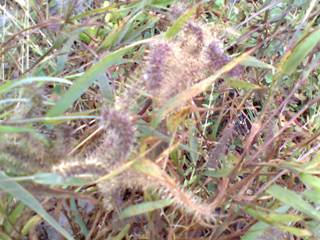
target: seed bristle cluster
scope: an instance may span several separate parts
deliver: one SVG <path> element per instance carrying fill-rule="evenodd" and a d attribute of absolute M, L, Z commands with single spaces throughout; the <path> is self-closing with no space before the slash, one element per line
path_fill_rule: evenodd
<path fill-rule="evenodd" d="M 231 61 L 231 57 L 226 54 L 223 49 L 222 42 L 210 34 L 209 30 L 197 23 L 189 21 L 186 25 L 183 31 L 173 40 L 154 43 L 150 46 L 151 50 L 148 56 L 148 60 L 146 64 L 144 76 L 145 86 L 154 99 L 157 99 L 160 105 L 178 93 L 188 88 L 194 84 L 208 77 L 216 71 Z M 238 77 L 242 75 L 243 71 L 242 67 L 238 65 L 226 74 L 232 77 Z"/>
<path fill-rule="evenodd" d="M 98 177 L 108 173 L 109 172 L 126 161 L 134 143 L 135 137 L 135 130 L 128 113 L 109 108 L 111 109 L 105 109 L 101 118 L 101 124 L 104 132 L 99 145 L 95 150 L 86 156 L 78 156 L 76 159 L 66 160 L 53 167 L 53 171 L 61 173 L 65 177 L 80 177 L 89 176 Z"/>
<path fill-rule="evenodd" d="M 150 181 L 150 189 L 156 189 L 161 197 L 164 198 L 172 199 L 173 203 L 178 207 L 184 209 L 187 213 L 191 214 L 200 221 L 210 222 L 215 221 L 215 217 L 211 210 L 212 210 L 209 204 L 205 203 L 202 199 L 191 192 L 183 189 L 180 185 L 176 183 L 171 183 L 173 182 L 164 180 L 157 182 Z"/>
<path fill-rule="evenodd" d="M 106 165 L 102 163 L 99 159 L 97 159 L 94 157 L 86 157 L 88 158 L 80 159 L 74 159 L 62 162 L 60 164 L 56 165 L 52 168 L 52 171 L 55 172 L 59 173 L 62 177 L 66 178 L 66 179 L 70 177 L 87 178 L 92 179 L 96 178 L 105 174 L 107 170 Z"/>
<path fill-rule="evenodd" d="M 126 161 L 131 151 L 134 144 L 135 138 L 135 129 L 129 114 L 126 112 L 108 108 L 103 111 L 102 116 L 101 125 L 105 129 L 105 133 L 101 144 L 96 151 L 96 155 L 103 161 L 108 163 L 113 162 L 117 164 L 122 163 Z"/>
<path fill-rule="evenodd" d="M 156 104 L 162 104 L 173 96 L 205 78 L 229 62 L 231 58 L 225 54 L 219 40 L 210 38 L 207 30 L 197 23 L 189 22 L 186 26 L 181 34 L 172 41 L 159 41 L 151 44 L 147 63 L 144 70 L 143 79 L 144 85 L 149 94 L 156 100 Z M 104 133 L 99 145 L 88 157 L 82 158 L 76 158 L 68 162 L 64 162 L 54 167 L 54 172 L 59 172 L 65 177 L 99 177 L 109 173 L 121 166 L 127 161 L 134 145 L 135 139 L 135 128 L 129 115 L 125 108 L 121 108 L 117 110 L 112 108 L 106 108 L 101 115 L 101 123 Z M 128 169 L 106 181 L 99 182 L 98 186 L 104 197 L 105 206 L 109 209 L 113 208 L 114 196 L 118 193 L 120 189 L 129 188 L 151 189 L 156 191 L 163 198 L 170 198 L 176 206 L 183 209 L 202 221 L 210 222 L 214 221 L 213 209 L 199 197 L 189 191 L 184 190 L 181 186 L 164 171 L 152 162 L 149 166 L 154 169 L 154 173 L 148 173 L 149 169 L 140 171 L 139 168 Z M 234 75 L 240 72 L 237 66 L 227 74 Z"/>
<path fill-rule="evenodd" d="M 207 55 L 210 62 L 210 66 L 213 71 L 218 70 L 231 61 L 231 58 L 227 55 L 225 54 L 219 41 L 215 40 L 209 44 L 208 49 Z M 241 66 L 237 64 L 237 66 L 230 70 L 227 74 L 230 76 L 234 77 L 238 77 L 242 75 L 243 74 L 243 70 Z"/>

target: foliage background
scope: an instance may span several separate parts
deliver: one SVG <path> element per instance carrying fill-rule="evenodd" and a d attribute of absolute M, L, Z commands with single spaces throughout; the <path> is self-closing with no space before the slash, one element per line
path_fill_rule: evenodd
<path fill-rule="evenodd" d="M 208 1 L 147 0 L 141 1 L 38 1 L 2 0 L 0 7 L 1 42 L 0 117 L 0 239 L 247 239 L 319 239 L 319 176 L 319 99 L 319 38 L 319 2 L 314 0 Z M 174 44 L 190 22 L 200 22 L 203 29 L 211 29 L 209 36 L 221 40 L 225 63 L 208 76 L 181 89 L 178 84 L 187 80 L 179 78 L 189 71 L 182 58 L 165 73 L 175 73 L 178 77 L 169 79 L 164 92 L 174 89 L 176 93 L 157 104 L 159 96 L 148 90 L 142 80 L 145 72 L 152 63 L 152 54 L 157 54 L 157 42 Z M 116 129 L 115 134 L 130 132 L 131 123 L 135 131 L 134 150 L 128 158 L 111 164 L 101 152 L 99 146 L 111 129 Z M 128 107 L 119 117 L 125 125 L 105 123 L 119 112 L 104 114 L 106 109 L 116 109 L 123 105 Z M 228 72 L 240 64 L 244 72 L 239 76 L 228 76 Z M 115 188 L 119 195 L 110 198 L 109 190 Z M 128 151 L 114 146 L 112 150 L 118 154 Z M 203 209 L 207 210 L 211 218 L 203 217 Z M 91 173 L 90 178 L 82 178 L 84 173 Z"/>

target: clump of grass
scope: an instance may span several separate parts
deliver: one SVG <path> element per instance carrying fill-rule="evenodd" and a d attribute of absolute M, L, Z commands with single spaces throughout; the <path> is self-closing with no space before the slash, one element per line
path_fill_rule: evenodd
<path fill-rule="evenodd" d="M 150 47 L 151 49 L 148 58 L 144 75 L 145 84 L 150 95 L 151 95 L 162 104 L 168 99 L 170 99 L 178 93 L 189 88 L 196 83 L 206 78 L 218 69 L 230 62 L 231 58 L 224 52 L 223 47 L 215 36 L 215 33 L 201 24 L 190 21 L 179 35 L 174 40 L 154 43 Z M 240 76 L 242 73 L 242 68 L 238 66 L 226 73 L 231 76 Z"/>
<path fill-rule="evenodd" d="M 39 206 L 16 181 L 32 180 L 34 196 L 40 192 L 52 201 L 42 201 L 45 208 L 64 213 L 57 218 L 67 217 L 68 229 L 76 238 L 97 239 L 133 237 L 151 239 L 183 238 L 234 239 L 263 239 L 282 236 L 299 239 L 318 239 L 319 213 L 317 209 L 318 200 L 319 126 L 319 87 L 318 54 L 319 34 L 316 1 L 271 2 L 229 1 L 211 1 L 204 3 L 160 0 L 156 1 L 113 1 L 109 2 L 57 1 L 58 9 L 45 3 L 35 4 L 6 2 L 0 9 L 2 22 L 0 106 L 0 169 L 11 176 L 11 180 L 1 172 L 1 187 L 22 202 L 16 202 L 7 196 L 0 195 L 0 238 L 40 237 L 50 230 L 42 225 L 35 226 L 41 221 L 34 215 L 31 220 L 16 221 L 23 212 L 25 203 L 38 213 Z M 249 52 L 251 56 L 240 63 L 236 55 Z M 42 216 L 58 229 L 58 224 L 41 212 Z M 65 184 L 63 189 L 57 186 L 46 187 L 38 184 Z M 60 79 L 40 79 L 33 76 L 54 76 Z M 237 63 L 235 67 L 222 72 L 229 63 Z M 14 192 L 12 186 L 24 193 Z M 73 132 L 65 131 L 66 124 Z M 118 217 L 129 216 L 127 220 Z M 61 33 L 56 32 L 58 25 Z"/>

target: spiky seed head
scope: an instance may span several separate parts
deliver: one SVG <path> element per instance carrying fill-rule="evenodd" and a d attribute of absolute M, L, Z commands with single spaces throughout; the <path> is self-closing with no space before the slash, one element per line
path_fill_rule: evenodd
<path fill-rule="evenodd" d="M 126 160 L 131 150 L 134 143 L 135 135 L 135 129 L 131 121 L 131 119 L 128 113 L 123 111 L 113 110 L 115 109 L 108 108 L 103 111 L 101 124 L 105 130 L 105 133 L 102 142 L 100 146 L 97 150 L 96 154 L 102 161 L 107 163 L 114 162 L 122 162 Z"/>
<path fill-rule="evenodd" d="M 186 24 L 186 25 L 183 32 L 182 31 L 181 38 L 182 46 L 183 50 L 188 52 L 194 55 L 195 54 L 199 54 L 202 50 L 205 40 L 205 35 L 204 31 L 201 26 L 191 21 Z"/>
<path fill-rule="evenodd" d="M 239 77 L 243 75 L 244 71 L 243 67 L 240 65 L 238 65 L 232 69 L 228 72 L 228 75 L 231 77 Z"/>
<path fill-rule="evenodd" d="M 149 59 L 146 71 L 144 77 L 146 81 L 147 86 L 146 86 L 148 90 L 152 92 L 160 88 L 165 74 L 166 74 L 166 64 L 165 66 L 166 59 L 171 49 L 170 45 L 168 43 L 160 42 L 151 45 L 151 50 L 149 55 Z"/>
<path fill-rule="evenodd" d="M 97 158 L 89 156 L 89 157 L 83 159 L 83 158 L 76 159 L 78 158 L 76 158 L 68 161 L 64 161 L 59 164 L 54 166 L 51 171 L 58 173 L 66 179 L 72 177 L 88 178 L 91 179 L 99 177 L 105 174 L 107 171 L 106 165 L 101 162 Z"/>
<path fill-rule="evenodd" d="M 225 65 L 227 64 L 231 61 L 231 57 L 225 54 L 222 47 L 222 43 L 217 40 L 214 40 L 208 45 L 207 50 L 207 55 L 209 62 L 209 67 L 213 70 L 217 70 L 221 68 Z M 243 73 L 243 68 L 239 65 L 238 65 L 226 73 L 228 74 L 227 75 L 234 77 L 241 76 Z"/>
<path fill-rule="evenodd" d="M 148 182 L 148 178 L 143 178 L 137 173 L 129 169 L 129 170 L 125 171 L 114 177 L 105 181 L 100 182 L 99 181 L 98 186 L 103 195 L 105 208 L 109 210 L 114 209 L 114 207 L 118 207 L 113 205 L 115 198 L 120 192 L 128 188 L 138 189 L 144 189 L 143 186 Z"/>

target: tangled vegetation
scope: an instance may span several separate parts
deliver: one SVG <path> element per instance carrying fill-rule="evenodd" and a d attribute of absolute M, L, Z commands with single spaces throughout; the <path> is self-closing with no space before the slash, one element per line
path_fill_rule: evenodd
<path fill-rule="evenodd" d="M 202 1 L 147 0 L 137 1 L 62 0 L 50 1 L 3 1 L 0 7 L 1 42 L 0 115 L 0 240 L 21 239 L 238 239 L 246 240 L 281 239 L 320 239 L 320 176 L 320 67 L 320 6 L 316 0 Z"/>

